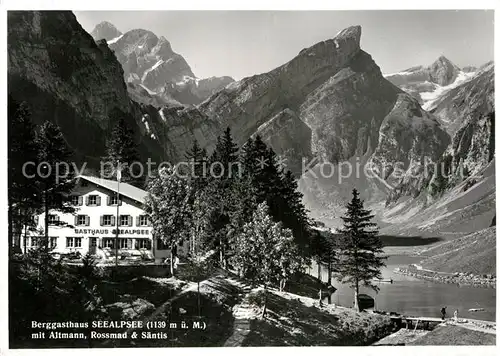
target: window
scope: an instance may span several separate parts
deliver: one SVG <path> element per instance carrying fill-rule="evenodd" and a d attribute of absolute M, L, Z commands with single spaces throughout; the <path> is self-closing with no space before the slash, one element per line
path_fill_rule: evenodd
<path fill-rule="evenodd" d="M 101 218 L 101 226 L 114 226 L 115 224 L 115 217 L 112 215 L 103 215 Z"/>
<path fill-rule="evenodd" d="M 50 242 L 49 246 L 52 250 L 53 249 L 57 247 L 57 237 L 50 237 Z"/>
<path fill-rule="evenodd" d="M 78 226 L 87 225 L 85 226 L 89 225 L 89 222 L 90 218 L 86 215 L 77 215 L 76 218 L 76 223 L 74 223 Z"/>
<path fill-rule="evenodd" d="M 149 217 L 146 215 L 141 215 L 138 217 L 137 226 L 149 226 L 150 224 Z"/>
<path fill-rule="evenodd" d="M 101 204 L 101 197 L 98 195 L 97 195 L 93 194 L 95 195 L 90 195 L 86 197 L 86 205 L 89 206 L 100 206 Z"/>
<path fill-rule="evenodd" d="M 113 248 L 114 246 L 114 239 L 112 238 L 107 238 L 103 239 L 103 247 L 106 248 Z"/>
<path fill-rule="evenodd" d="M 131 221 L 132 221 L 132 217 L 129 215 L 120 215 L 120 226 L 132 226 Z"/>
<path fill-rule="evenodd" d="M 81 247 L 82 238 L 80 237 L 67 237 L 66 240 L 66 247 L 70 247 L 79 248 Z"/>
<path fill-rule="evenodd" d="M 71 204 L 75 206 L 76 206 L 80 205 L 80 201 L 79 196 L 74 195 L 72 196 L 71 197 Z"/>
<path fill-rule="evenodd" d="M 109 201 L 108 205 L 117 205 L 118 203 L 118 199 L 117 195 L 114 195 L 109 197 Z"/>
<path fill-rule="evenodd" d="M 136 242 L 136 249 L 150 249 L 151 247 L 151 240 L 147 239 L 137 239 Z"/>
<path fill-rule="evenodd" d="M 59 216 L 50 214 L 49 216 L 48 214 L 48 224 L 50 225 L 54 225 L 58 224 L 58 223 L 60 220 Z"/>
<path fill-rule="evenodd" d="M 30 240 L 28 241 L 30 242 L 29 246 L 34 247 L 38 247 L 40 244 L 41 238 L 38 236 L 31 236 Z"/>
<path fill-rule="evenodd" d="M 129 239 L 131 241 L 131 239 L 121 238 L 119 240 L 119 248 L 122 249 L 127 249 L 131 247 L 131 243 L 129 245 Z"/>

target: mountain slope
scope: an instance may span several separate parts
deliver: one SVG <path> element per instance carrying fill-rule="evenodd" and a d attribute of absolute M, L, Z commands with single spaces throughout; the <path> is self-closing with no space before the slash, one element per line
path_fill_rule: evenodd
<path fill-rule="evenodd" d="M 123 69 L 104 39 L 96 42 L 83 30 L 72 13 L 65 11 L 14 11 L 8 13 L 8 92 L 18 101 L 26 101 L 33 112 L 32 118 L 36 125 L 48 120 L 55 122 L 60 126 L 69 144 L 75 151 L 75 160 L 79 163 L 86 162 L 93 168 L 99 167 L 100 157 L 104 154 L 106 139 L 117 118 L 124 118 L 133 129 L 142 159 L 146 161 L 148 157 L 154 162 L 159 163 L 164 160 L 177 161 L 183 157 L 186 147 L 190 146 L 194 137 L 207 137 L 209 147 L 220 129 L 217 124 L 196 111 L 187 116 L 179 111 L 164 113 L 148 103 L 137 103 L 129 98 L 127 87 L 123 79 Z M 179 126 L 184 126 L 183 130 L 174 129 Z"/>
<path fill-rule="evenodd" d="M 496 227 L 493 226 L 450 241 L 448 241 L 422 251 L 421 255 L 427 257 L 420 263 L 426 268 L 437 270 L 444 272 L 457 272 L 472 273 L 476 275 L 489 274 L 496 274 Z"/>
<path fill-rule="evenodd" d="M 422 161 L 434 161 L 439 158 L 449 142 L 449 138 L 432 115 L 425 112 L 414 98 L 402 91 L 385 79 L 371 56 L 360 48 L 361 27 L 354 26 L 341 31 L 335 38 L 321 42 L 303 50 L 289 62 L 267 73 L 245 78 L 229 85 L 199 105 L 199 109 L 223 127 L 230 126 L 237 142 L 241 145 L 256 132 L 261 133 L 274 150 L 285 158 L 289 166 L 300 177 L 304 167 L 312 173 L 301 177 L 300 186 L 311 212 L 328 220 L 328 210 L 337 202 L 349 198 L 352 187 L 356 186 L 362 190 L 363 198 L 378 206 L 382 206 L 388 191 L 388 182 L 391 174 L 380 177 L 351 176 L 340 182 L 337 175 L 318 178 L 324 167 L 338 169 L 341 164 L 350 163 L 354 166 L 358 162 L 377 164 L 384 163 L 394 164 L 401 160 L 404 171 L 416 166 Z M 303 134 L 290 141 L 290 130 L 283 130 L 283 125 L 267 124 L 285 115 L 290 123 L 287 127 L 293 131 L 295 127 L 301 127 L 296 121 L 297 117 L 306 124 L 309 130 L 299 129 Z M 394 145 L 398 146 L 395 153 L 391 149 Z"/>
<path fill-rule="evenodd" d="M 478 114 L 492 112 L 494 107 L 494 64 L 490 63 L 478 71 L 476 75 L 467 82 L 450 90 L 436 100 L 429 108 L 451 135 L 453 135 L 463 123 L 469 115 L 475 116 Z"/>

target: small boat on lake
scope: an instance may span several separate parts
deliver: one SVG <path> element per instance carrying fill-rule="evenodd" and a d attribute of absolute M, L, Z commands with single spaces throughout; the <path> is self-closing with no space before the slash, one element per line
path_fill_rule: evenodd
<path fill-rule="evenodd" d="M 475 312 L 484 311 L 484 308 L 472 308 L 467 311 L 471 312 Z"/>

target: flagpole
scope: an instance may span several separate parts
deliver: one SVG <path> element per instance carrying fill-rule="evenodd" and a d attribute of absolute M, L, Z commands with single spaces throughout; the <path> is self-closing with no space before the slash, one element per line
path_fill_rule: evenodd
<path fill-rule="evenodd" d="M 118 251 L 119 231 L 120 222 L 119 217 L 120 195 L 120 185 L 121 176 L 120 163 L 118 160 L 117 171 L 117 201 L 116 222 L 116 226 L 115 247 L 115 265 L 118 266 Z"/>

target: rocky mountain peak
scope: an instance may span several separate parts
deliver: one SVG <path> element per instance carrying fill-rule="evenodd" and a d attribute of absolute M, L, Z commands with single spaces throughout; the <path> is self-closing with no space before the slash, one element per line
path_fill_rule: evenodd
<path fill-rule="evenodd" d="M 359 49 L 360 45 L 361 31 L 361 26 L 357 25 L 355 26 L 351 26 L 343 30 L 338 33 L 334 40 L 336 40 L 340 43 L 344 42 L 345 43 L 351 43 L 355 44 Z"/>
<path fill-rule="evenodd" d="M 430 65 L 429 70 L 429 75 L 432 81 L 442 86 L 447 85 L 451 83 L 455 80 L 457 76 L 461 69 L 453 63 L 448 59 L 445 56 L 441 55 L 435 62 Z"/>
<path fill-rule="evenodd" d="M 95 40 L 99 40 L 104 39 L 107 41 L 118 37 L 123 34 L 113 25 L 110 22 L 104 21 L 97 25 L 91 33 L 91 35 Z"/>

